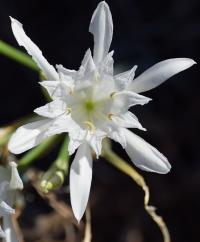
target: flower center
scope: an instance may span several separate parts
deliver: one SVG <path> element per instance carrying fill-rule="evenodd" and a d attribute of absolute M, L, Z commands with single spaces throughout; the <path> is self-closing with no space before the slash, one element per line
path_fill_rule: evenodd
<path fill-rule="evenodd" d="M 84 106 L 87 112 L 90 113 L 94 111 L 95 107 L 95 105 L 93 101 L 91 100 L 87 100 L 86 102 L 85 100 Z"/>

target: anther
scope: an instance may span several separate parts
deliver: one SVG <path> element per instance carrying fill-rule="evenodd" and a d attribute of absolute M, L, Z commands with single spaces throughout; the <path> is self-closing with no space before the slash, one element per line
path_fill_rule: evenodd
<path fill-rule="evenodd" d="M 112 98 L 116 95 L 117 92 L 112 92 L 110 95 L 111 99 Z"/>
<path fill-rule="evenodd" d="M 111 118 L 115 115 L 113 113 L 109 113 L 108 115 L 108 119 L 111 120 L 113 119 Z"/>
<path fill-rule="evenodd" d="M 95 127 L 93 123 L 89 121 L 85 121 L 84 123 L 86 126 L 88 130 L 93 131 L 95 130 Z"/>
<path fill-rule="evenodd" d="M 72 110 L 69 106 L 66 110 L 66 114 L 69 115 L 72 111 Z"/>

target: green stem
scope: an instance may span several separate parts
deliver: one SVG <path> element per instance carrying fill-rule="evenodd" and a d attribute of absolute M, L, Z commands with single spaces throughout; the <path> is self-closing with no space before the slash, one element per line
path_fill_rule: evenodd
<path fill-rule="evenodd" d="M 34 161 L 49 150 L 50 147 L 56 144 L 59 136 L 55 135 L 46 140 L 41 144 L 29 151 L 18 161 L 18 167 L 19 171 L 25 171 L 33 162 Z"/>
<path fill-rule="evenodd" d="M 1 54 L 19 63 L 24 65 L 25 66 L 37 72 L 40 72 L 40 70 L 36 64 L 35 63 L 30 56 L 19 50 L 15 48 L 1 40 L 0 41 L 0 54 Z"/>
<path fill-rule="evenodd" d="M 58 158 L 56 163 L 57 167 L 57 168 L 66 170 L 66 163 L 69 159 L 68 147 L 69 143 L 69 138 L 70 137 L 66 136 L 61 148 L 59 152 Z"/>

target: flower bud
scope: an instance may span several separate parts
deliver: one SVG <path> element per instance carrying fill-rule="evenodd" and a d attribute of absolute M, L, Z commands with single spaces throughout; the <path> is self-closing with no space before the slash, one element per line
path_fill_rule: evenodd
<path fill-rule="evenodd" d="M 41 179 L 40 185 L 41 189 L 44 193 L 47 193 L 51 191 L 60 187 L 63 183 L 66 175 L 66 171 L 65 169 L 61 169 L 55 164 L 53 164 L 49 169 L 47 172 L 45 172 Z"/>
<path fill-rule="evenodd" d="M 23 183 L 19 175 L 17 168 L 17 164 L 14 162 L 10 162 L 9 164 L 11 168 L 11 177 L 9 187 L 10 185 L 10 189 L 16 190 L 17 189 L 22 190 L 23 188 Z"/>

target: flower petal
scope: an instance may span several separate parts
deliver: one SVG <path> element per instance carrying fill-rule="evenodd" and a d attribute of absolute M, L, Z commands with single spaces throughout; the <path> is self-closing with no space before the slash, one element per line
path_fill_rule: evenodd
<path fill-rule="evenodd" d="M 8 169 L 5 168 L 6 177 L 5 180 L 0 183 L 0 201 L 2 200 L 6 200 L 7 198 L 7 193 L 9 189 L 10 171 L 9 173 Z"/>
<path fill-rule="evenodd" d="M 149 144 L 144 140 L 127 129 L 123 130 L 126 140 L 126 145 L 125 149 L 130 158 L 135 165 L 139 168 L 146 171 L 150 172 L 154 172 L 162 174 L 165 174 L 169 172 L 171 168 L 171 166 L 168 161 L 166 157 L 162 154 L 155 148 Z"/>
<path fill-rule="evenodd" d="M 12 136 L 9 142 L 8 147 L 11 152 L 15 154 L 19 154 L 30 149 L 39 144 L 45 139 L 48 137 L 46 134 L 47 129 L 49 128 L 52 122 L 52 120 L 50 119 L 43 119 L 45 120 L 36 121 L 25 125 L 18 128 Z"/>
<path fill-rule="evenodd" d="M 66 103 L 58 99 L 53 101 L 49 103 L 48 103 L 45 105 L 34 110 L 34 112 L 41 116 L 49 118 L 55 118 L 64 113 L 67 111 Z"/>
<path fill-rule="evenodd" d="M 78 221 L 81 219 L 85 211 L 87 204 L 89 196 L 92 178 L 92 157 L 89 145 L 85 143 L 80 146 L 72 163 L 70 171 L 70 195 L 72 207 L 75 216 Z"/>
<path fill-rule="evenodd" d="M 98 4 L 98 5 L 92 17 L 90 25 L 89 30 L 94 36 L 94 54 L 93 52 L 94 60 L 95 64 L 99 64 L 106 56 L 108 53 L 112 39 L 113 33 L 113 27 L 112 16 L 108 4 L 103 1 Z"/>
<path fill-rule="evenodd" d="M 138 119 L 134 114 L 128 111 L 128 112 L 121 114 L 117 116 L 113 115 L 112 118 L 112 119 L 115 123 L 121 127 L 130 128 L 137 128 L 141 130 L 146 131 L 146 130 L 147 129 L 143 128 Z"/>
<path fill-rule="evenodd" d="M 69 76 L 74 79 L 75 79 L 77 71 L 75 70 L 65 69 L 67 68 L 63 67 L 63 65 L 59 64 L 60 65 L 56 65 L 56 67 L 59 73 L 60 72 L 64 74 L 64 75 Z"/>
<path fill-rule="evenodd" d="M 124 149 L 126 145 L 126 140 L 124 134 L 124 133 L 121 127 L 119 127 L 119 125 L 112 121 L 105 123 L 103 128 L 102 126 L 102 129 L 106 132 L 108 137 L 117 142 L 121 144 Z"/>
<path fill-rule="evenodd" d="M 91 75 L 95 75 L 93 74 L 96 68 L 96 67 L 93 60 L 90 49 L 88 49 L 85 54 L 84 59 L 83 57 L 82 63 L 77 73 L 76 79 L 77 79 L 76 85 L 78 89 L 79 89 L 86 86 L 91 85 L 92 80 Z M 83 81 L 84 79 L 84 83 Z"/>
<path fill-rule="evenodd" d="M 62 93 L 60 87 L 60 83 L 59 81 L 55 81 L 47 80 L 49 81 L 45 81 L 39 82 L 40 85 L 45 88 L 52 99 L 60 98 L 62 97 Z"/>
<path fill-rule="evenodd" d="M 59 75 L 60 81 L 43 81 L 39 83 L 39 84 L 45 88 L 50 96 L 53 100 L 58 99 L 64 99 L 70 94 L 74 87 L 74 81 L 70 76 L 66 76 L 62 73 L 60 71 Z"/>
<path fill-rule="evenodd" d="M 4 239 L 3 237 L 3 242 L 19 242 L 18 238 L 17 240 L 17 235 L 15 229 L 13 225 L 12 218 L 10 215 L 6 215 L 4 216 L 3 217 L 3 228 L 5 235 Z"/>
<path fill-rule="evenodd" d="M 107 137 L 106 136 L 106 133 L 100 130 L 96 130 L 91 132 L 89 131 L 85 131 L 87 132 L 86 136 L 86 140 L 90 145 L 92 149 L 93 149 L 96 154 L 97 158 L 98 159 L 101 154 L 102 146 L 102 142 L 103 138 Z"/>
<path fill-rule="evenodd" d="M 113 99 L 110 112 L 114 114 L 117 114 L 127 112 L 130 107 L 136 105 L 143 105 L 148 103 L 151 99 L 139 94 L 135 93 L 136 92 L 126 91 L 120 91 L 122 92 L 118 92 L 111 94 L 111 98 Z"/>
<path fill-rule="evenodd" d="M 100 76 L 102 76 L 103 79 L 105 74 L 111 76 L 113 76 L 113 67 L 114 61 L 112 56 L 113 56 L 114 51 L 111 51 L 111 52 L 107 54 L 107 56 L 103 59 L 101 63 L 99 64 L 98 69 Z"/>
<path fill-rule="evenodd" d="M 150 68 L 148 69 L 138 77 L 134 79 L 129 89 L 137 93 L 139 93 L 147 91 L 152 89 L 158 86 L 171 77 L 176 74 L 190 67 L 196 63 L 192 59 L 186 58 L 173 58 L 175 59 L 170 59 L 162 61 L 156 64 Z"/>
<path fill-rule="evenodd" d="M 0 225 L 0 238 L 5 238 L 5 234 Z"/>
<path fill-rule="evenodd" d="M 3 191 L 1 187 L 1 183 L 2 185 L 5 181 L 8 182 L 10 181 L 10 174 L 9 170 L 5 167 L 1 165 L 0 166 L 0 196 L 2 199 L 2 195 L 1 192 Z"/>
<path fill-rule="evenodd" d="M 51 124 L 46 133 L 47 136 L 51 136 L 57 134 L 68 132 L 70 132 L 72 130 L 76 129 L 76 124 L 71 117 L 71 115 L 64 114 L 54 119 L 54 120 Z"/>
<path fill-rule="evenodd" d="M 13 33 L 19 45 L 24 47 L 27 51 L 32 57 L 39 67 L 44 73 L 47 78 L 51 80 L 58 80 L 58 75 L 56 71 L 53 66 L 49 64 L 42 54 L 41 50 L 36 46 L 26 34 L 23 29 L 23 27 L 21 23 L 15 19 L 11 17 L 11 25 Z"/>
<path fill-rule="evenodd" d="M 86 130 L 81 129 L 83 128 L 78 127 L 73 129 L 69 132 L 70 141 L 69 142 L 68 149 L 69 155 L 72 155 L 80 145 L 84 142 L 86 135 Z"/>
<path fill-rule="evenodd" d="M 2 216 L 15 213 L 15 210 L 12 208 L 5 202 L 1 200 L 0 201 L 0 216 Z"/>
<path fill-rule="evenodd" d="M 23 188 L 23 183 L 19 175 L 17 168 L 17 164 L 14 162 L 10 162 L 9 164 L 11 168 L 11 176 L 10 183 L 9 185 L 10 189 L 15 190 L 17 189 L 22 190 Z"/>
<path fill-rule="evenodd" d="M 131 70 L 121 73 L 117 75 L 115 75 L 114 80 L 115 78 L 115 82 L 117 89 L 117 90 L 121 91 L 125 89 L 127 88 L 125 87 L 128 87 L 134 78 L 135 76 L 135 72 L 137 68 L 136 64 Z"/>

